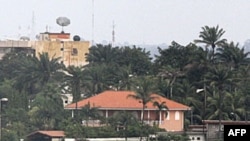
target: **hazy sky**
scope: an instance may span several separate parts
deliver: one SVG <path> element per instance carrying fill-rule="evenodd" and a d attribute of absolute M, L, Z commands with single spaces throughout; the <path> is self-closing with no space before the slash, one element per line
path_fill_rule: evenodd
<path fill-rule="evenodd" d="M 20 35 L 27 36 L 34 31 L 35 35 L 46 31 L 46 26 L 48 26 L 50 32 L 61 32 L 61 27 L 56 24 L 56 19 L 61 16 L 67 17 L 71 20 L 71 24 L 64 28 L 65 32 L 70 32 L 72 36 L 79 35 L 86 40 L 92 40 L 92 35 L 94 35 L 94 41 L 99 43 L 105 40 L 109 42 L 112 40 L 112 29 L 113 21 L 115 24 L 115 41 L 121 43 L 128 42 L 135 45 L 144 43 L 147 44 L 169 44 L 174 40 L 184 46 L 198 37 L 202 27 L 206 25 L 210 26 L 214 26 L 218 25 L 226 31 L 224 37 L 230 41 L 238 42 L 242 44 L 248 39 L 250 39 L 250 0 L 94 0 L 94 7 L 93 0 L 0 0 L 0 22 L 2 27 L 0 29 L 0 38 L 14 38 Z M 94 28 L 92 28 L 92 16 L 94 12 Z M 34 17 L 34 24 L 32 24 L 32 17 Z"/>

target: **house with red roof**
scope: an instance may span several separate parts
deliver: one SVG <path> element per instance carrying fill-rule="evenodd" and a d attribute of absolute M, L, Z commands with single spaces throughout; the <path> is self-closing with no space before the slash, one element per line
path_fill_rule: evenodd
<path fill-rule="evenodd" d="M 132 113 L 133 113 L 133 115 L 139 119 L 141 119 L 142 115 L 142 108 L 143 106 L 140 100 L 133 99 L 128 95 L 135 95 L 135 92 L 131 91 L 112 91 L 108 90 L 110 91 L 105 91 L 97 95 L 81 100 L 76 103 L 73 103 L 65 106 L 65 110 L 66 109 L 72 110 L 72 114 L 75 109 L 77 104 L 77 109 L 80 109 L 90 103 L 90 107 L 95 107 L 99 110 L 101 115 L 107 118 L 111 116 L 116 112 L 121 111 L 128 111 Z M 156 122 L 159 127 L 164 129 L 168 131 L 183 131 L 184 127 L 184 112 L 191 109 L 190 107 L 166 98 L 156 94 L 152 95 L 157 98 L 153 101 L 157 101 L 158 103 L 162 103 L 164 102 L 168 109 L 163 110 L 159 111 L 158 107 L 154 106 L 153 102 L 151 102 L 147 103 L 146 107 L 143 114 L 144 114 L 144 122 L 150 125 L 154 125 Z M 157 114 L 157 111 L 161 113 Z"/>
<path fill-rule="evenodd" d="M 33 132 L 28 135 L 27 136 L 27 140 L 30 141 L 59 141 L 63 140 L 65 136 L 64 131 L 56 130 L 41 130 Z"/>

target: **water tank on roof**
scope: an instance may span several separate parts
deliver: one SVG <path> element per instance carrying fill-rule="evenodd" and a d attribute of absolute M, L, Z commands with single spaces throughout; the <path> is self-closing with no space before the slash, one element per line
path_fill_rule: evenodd
<path fill-rule="evenodd" d="M 74 42 L 75 41 L 80 41 L 81 40 L 80 36 L 76 35 L 73 37 Z"/>

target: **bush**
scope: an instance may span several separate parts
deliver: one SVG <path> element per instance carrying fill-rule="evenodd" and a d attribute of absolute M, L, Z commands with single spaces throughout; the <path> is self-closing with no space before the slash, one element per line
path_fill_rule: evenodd
<path fill-rule="evenodd" d="M 18 137 L 16 132 L 9 130 L 2 130 L 2 134 L 1 141 L 19 141 Z"/>

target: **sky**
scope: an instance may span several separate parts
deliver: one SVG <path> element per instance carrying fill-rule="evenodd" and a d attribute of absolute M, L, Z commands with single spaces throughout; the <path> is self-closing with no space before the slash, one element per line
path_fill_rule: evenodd
<path fill-rule="evenodd" d="M 218 26 L 226 31 L 223 37 L 229 41 L 233 41 L 242 44 L 250 38 L 250 0 L 0 0 L 0 22 L 2 27 L 0 29 L 0 39 L 13 38 L 17 38 L 21 36 L 29 36 L 32 38 L 38 34 L 46 31 L 46 26 L 49 32 L 61 32 L 61 27 L 56 22 L 57 17 L 67 17 L 70 21 L 70 25 L 64 27 L 64 31 L 70 33 L 72 37 L 78 34 L 82 39 L 97 42 L 95 43 L 111 42 L 113 26 L 114 24 L 115 38 L 115 43 L 127 43 L 135 45 L 142 44 L 171 44 L 172 40 L 182 45 L 186 45 L 194 40 L 199 38 L 199 33 L 204 25 L 212 26 Z"/>

